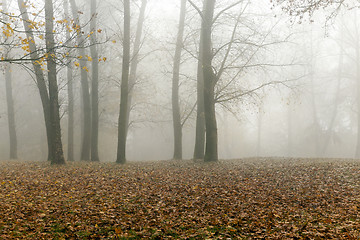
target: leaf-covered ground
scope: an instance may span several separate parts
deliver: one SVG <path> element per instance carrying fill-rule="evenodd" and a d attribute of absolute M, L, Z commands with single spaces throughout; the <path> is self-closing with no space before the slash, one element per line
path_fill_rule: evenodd
<path fill-rule="evenodd" d="M 0 163 L 0 239 L 205 239 L 360 239 L 360 162 L 354 160 L 288 159 L 245 159 L 206 164 L 200 162 L 186 161 L 164 161 L 148 163 L 131 163 L 123 166 L 110 163 L 70 163 L 65 166 L 51 166 L 47 163 Z"/>

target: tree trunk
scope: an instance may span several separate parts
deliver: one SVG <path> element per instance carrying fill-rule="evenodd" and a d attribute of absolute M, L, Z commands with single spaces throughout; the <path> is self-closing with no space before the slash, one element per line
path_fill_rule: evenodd
<path fill-rule="evenodd" d="M 54 152 L 52 148 L 51 139 L 51 133 L 50 112 L 49 97 L 44 75 L 41 69 L 43 67 L 34 61 L 39 58 L 39 54 L 38 56 L 35 40 L 32 29 L 30 27 L 31 22 L 30 22 L 29 18 L 25 4 L 23 0 L 18 0 L 18 5 L 21 15 L 27 39 L 32 39 L 32 41 L 29 41 L 30 55 L 31 59 L 35 59 L 32 62 L 35 74 L 37 86 L 39 91 L 40 97 L 42 104 L 44 116 L 46 130 L 48 150 L 48 159 L 50 162 L 53 158 Z"/>
<path fill-rule="evenodd" d="M 129 76 L 130 54 L 130 0 L 124 0 L 124 27 L 123 54 L 122 73 L 121 90 L 120 109 L 118 123 L 118 136 L 117 157 L 116 162 L 122 164 L 126 163 L 126 130 L 127 128 L 126 123 L 127 119 L 128 99 L 128 86 Z"/>
<path fill-rule="evenodd" d="M 73 83 L 73 79 L 71 63 L 71 59 L 69 57 L 67 67 L 67 79 L 68 101 L 68 150 L 67 157 L 68 161 L 74 161 L 74 102 Z M 70 20 L 68 10 L 69 9 L 67 0 L 64 0 L 64 4 L 65 20 L 66 18 L 69 22 Z M 66 30 L 66 39 L 70 39 L 70 32 Z"/>
<path fill-rule="evenodd" d="M 9 130 L 10 150 L 10 159 L 17 159 L 17 144 L 16 125 L 15 120 L 14 105 L 12 91 L 12 83 L 11 70 L 11 66 L 10 64 L 6 64 L 5 69 L 5 74 L 6 92 L 7 106 L 8 124 Z"/>
<path fill-rule="evenodd" d="M 341 39 L 340 42 L 340 49 L 338 66 L 337 77 L 337 83 L 336 87 L 335 100 L 333 105 L 333 109 L 328 128 L 326 132 L 325 139 L 322 149 L 322 155 L 324 156 L 329 145 L 336 119 L 337 115 L 339 102 L 340 96 L 340 90 L 342 78 L 343 65 L 344 65 L 343 61 L 344 55 L 343 39 Z M 340 33 L 340 37 L 344 36 L 343 35 L 343 29 L 342 31 L 343 26 L 341 26 Z"/>
<path fill-rule="evenodd" d="M 203 159 L 204 157 L 205 135 L 205 125 L 204 102 L 204 86 L 203 63 L 203 41 L 202 39 L 203 37 L 201 33 L 200 38 L 200 43 L 198 60 L 197 73 L 197 107 L 196 128 L 195 145 L 193 158 L 196 159 Z"/>
<path fill-rule="evenodd" d="M 143 25 L 145 17 L 145 11 L 147 3 L 148 0 L 142 0 L 139 15 L 137 26 L 137 30 L 136 32 L 134 44 L 133 53 L 131 61 L 130 75 L 129 78 L 129 89 L 128 106 L 128 110 L 126 124 L 126 136 L 127 136 L 129 125 L 130 127 L 130 119 L 132 100 L 133 93 L 135 84 L 136 84 L 136 79 L 137 67 L 139 62 L 138 58 L 140 49 L 142 33 Z"/>
<path fill-rule="evenodd" d="M 174 152 L 173 159 L 182 159 L 182 128 L 180 112 L 179 99 L 179 80 L 180 76 L 181 54 L 183 46 L 183 39 L 185 19 L 186 5 L 186 0 L 182 0 L 181 3 L 180 15 L 178 32 L 175 52 L 174 59 L 173 73 L 172 86 L 172 105 L 173 119 L 174 141 Z"/>
<path fill-rule="evenodd" d="M 202 28 L 201 33 L 203 37 L 203 63 L 204 85 L 204 111 L 205 115 L 206 137 L 206 143 L 204 160 L 205 162 L 214 161 L 218 161 L 218 155 L 217 142 L 218 144 L 217 127 L 215 109 L 215 98 L 214 93 L 215 83 L 216 77 L 213 71 L 212 64 L 212 60 L 213 56 L 212 51 L 212 42 L 211 38 L 213 19 L 214 9 L 216 0 L 209 0 L 204 2 L 204 10 L 203 15 Z"/>
<path fill-rule="evenodd" d="M 47 60 L 48 79 L 49 87 L 50 111 L 51 133 L 52 142 L 52 146 L 54 150 L 54 155 L 51 162 L 53 164 L 64 164 L 65 162 L 63 154 L 62 143 L 61 138 L 60 117 L 59 112 L 58 93 L 56 65 L 55 58 L 56 58 L 54 48 L 55 50 L 55 45 L 53 29 L 53 5 L 52 0 L 45 0 L 45 23 L 46 31 L 45 35 L 46 45 L 46 51 L 48 55 Z"/>
<path fill-rule="evenodd" d="M 98 105 L 99 101 L 98 92 L 98 53 L 96 44 L 97 40 L 96 35 L 97 31 L 96 26 L 96 21 L 97 17 L 96 10 L 96 0 L 91 0 L 91 14 L 90 31 L 93 32 L 90 37 L 91 46 L 90 48 L 92 60 L 92 84 L 91 93 L 92 119 L 91 124 L 92 122 L 91 134 L 92 132 L 91 139 L 91 161 L 99 161 L 98 148 L 98 144 L 99 122 Z"/>
<path fill-rule="evenodd" d="M 357 90 L 357 140 L 355 153 L 355 157 L 356 159 L 360 159 L 360 53 L 358 41 L 357 40 L 356 53 L 356 72 Z"/>
<path fill-rule="evenodd" d="M 10 64 L 6 63 L 5 66 L 5 82 L 6 88 L 7 110 L 8 121 L 9 137 L 9 151 L 10 159 L 17 159 L 17 143 L 16 126 L 15 119 L 14 106 L 12 85 L 11 66 Z M 4 0 L 2 2 L 3 11 L 8 14 L 8 7 L 7 2 L 8 1 Z M 8 21 L 8 17 L 4 15 L 4 22 Z M 6 54 L 9 55 L 10 51 L 9 49 L 6 49 Z M 5 44 L 9 42 L 5 39 Z"/>
<path fill-rule="evenodd" d="M 87 69 L 86 64 L 87 66 L 87 60 L 85 56 L 84 39 L 81 32 L 80 25 L 80 20 L 78 14 L 78 9 L 76 4 L 74 0 L 70 0 L 70 2 L 74 19 L 74 23 L 78 26 L 77 31 L 77 39 L 78 51 L 80 59 L 79 59 L 81 75 L 82 100 L 83 102 L 83 137 L 81 153 L 81 160 L 90 161 L 91 134 L 91 108 L 89 88 Z"/>

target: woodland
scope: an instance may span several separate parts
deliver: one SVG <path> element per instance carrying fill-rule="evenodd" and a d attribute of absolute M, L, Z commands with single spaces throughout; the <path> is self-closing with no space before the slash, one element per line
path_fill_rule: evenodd
<path fill-rule="evenodd" d="M 356 0 L 325 1 L 321 0 L 177 0 L 1 0 L 0 21 L 0 195 L 0 238 L 5 239 L 360 239 L 359 199 L 360 153 L 360 3 Z"/>

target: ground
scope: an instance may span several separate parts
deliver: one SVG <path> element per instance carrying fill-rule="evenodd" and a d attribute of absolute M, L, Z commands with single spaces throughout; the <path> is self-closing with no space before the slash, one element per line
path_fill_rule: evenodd
<path fill-rule="evenodd" d="M 0 163 L 0 239 L 193 239 L 360 239 L 360 161 L 352 160 L 320 159 L 263 159 L 222 160 L 216 163 L 206 163 L 190 161 L 162 161 L 117 165 L 113 163 L 69 163 L 65 166 L 52 166 L 45 162 L 31 163 L 9 162 Z"/>

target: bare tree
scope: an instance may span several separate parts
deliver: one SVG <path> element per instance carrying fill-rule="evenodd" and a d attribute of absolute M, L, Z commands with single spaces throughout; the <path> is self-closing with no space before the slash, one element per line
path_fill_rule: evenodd
<path fill-rule="evenodd" d="M 13 94 L 12 81 L 11 68 L 11 64 L 7 63 L 5 63 L 5 77 L 6 93 L 7 105 L 8 127 L 9 131 L 10 155 L 10 159 L 17 159 L 17 142 L 16 127 L 15 116 L 14 107 Z M 8 11 L 8 5 L 6 0 L 2 1 L 3 12 L 7 13 Z M 5 46 L 7 46 L 9 42 L 9 38 L 4 40 Z M 10 49 L 7 49 L 6 52 L 7 55 L 10 55 Z M 8 16 L 4 16 L 4 21 L 8 21 Z"/>
<path fill-rule="evenodd" d="M 83 135 L 81 153 L 81 160 L 90 161 L 91 137 L 91 106 L 89 88 L 88 77 L 87 60 L 84 47 L 85 41 L 82 31 L 79 16 L 79 11 L 77 6 L 74 0 L 70 0 L 71 7 L 74 20 L 74 24 L 76 25 L 75 29 L 77 33 L 77 41 L 79 57 L 81 76 L 81 82 L 83 110 Z"/>
<path fill-rule="evenodd" d="M 59 111 L 58 92 L 57 77 L 56 64 L 55 57 L 56 59 L 55 50 L 55 46 L 53 20 L 54 17 L 53 12 L 53 5 L 52 0 L 45 0 L 45 23 L 46 31 L 45 35 L 46 45 L 47 55 L 48 53 L 47 61 L 48 79 L 49 89 L 50 111 L 51 137 L 52 149 L 54 150 L 53 154 L 53 158 L 51 160 L 51 164 L 64 164 L 65 162 L 63 151 L 61 137 L 60 118 Z"/>
<path fill-rule="evenodd" d="M 71 59 L 69 55 L 68 57 L 68 62 L 66 67 L 67 71 L 67 78 L 68 108 L 67 113 L 68 111 L 68 138 L 67 143 L 68 147 L 67 158 L 68 161 L 74 161 L 74 100 L 73 79 L 73 70 L 71 64 Z M 70 22 L 68 1 L 64 0 L 63 4 L 65 16 L 64 17 L 68 22 L 69 20 Z M 66 38 L 70 40 L 70 32 L 66 30 Z"/>
<path fill-rule="evenodd" d="M 122 71 L 121 88 L 120 109 L 118 123 L 118 136 L 117 157 L 116 162 L 122 164 L 126 163 L 126 134 L 127 128 L 126 124 L 127 118 L 128 100 L 129 86 L 128 87 L 129 81 L 130 55 L 130 17 L 131 19 L 130 12 L 130 0 L 124 0 L 124 26 L 123 49 L 123 54 Z"/>
<path fill-rule="evenodd" d="M 203 41 L 202 49 L 203 57 L 203 65 L 204 87 L 204 112 L 205 116 L 206 136 L 206 143 L 205 150 L 204 161 L 217 161 L 218 157 L 217 142 L 218 144 L 217 128 L 215 108 L 215 91 L 216 76 L 213 70 L 212 61 L 213 57 L 212 46 L 212 28 L 214 20 L 214 16 L 215 0 L 209 0 L 204 2 L 204 6 L 202 18 L 202 24 L 201 33 Z"/>
<path fill-rule="evenodd" d="M 92 60 L 92 73 L 91 104 L 91 108 L 92 118 L 91 125 L 92 123 L 91 132 L 91 161 L 99 161 L 98 146 L 99 121 L 99 113 L 98 109 L 99 103 L 99 82 L 98 77 L 99 79 L 98 68 L 98 52 L 96 44 L 97 40 L 96 37 L 97 31 L 96 27 L 97 27 L 96 23 L 97 19 L 96 8 L 96 0 L 91 0 L 91 8 L 90 37 L 90 41 L 91 45 L 90 48 Z"/>
<path fill-rule="evenodd" d="M 173 71 L 172 84 L 172 108 L 173 120 L 174 142 L 174 150 L 173 159 L 182 159 L 182 127 L 180 114 L 179 95 L 180 66 L 181 62 L 181 54 L 183 46 L 183 40 L 185 20 L 186 6 L 186 0 L 182 0 L 181 2 L 179 24 L 174 59 Z"/>
<path fill-rule="evenodd" d="M 18 6 L 21 13 L 22 20 L 27 38 L 28 39 L 32 39 L 32 41 L 29 41 L 30 56 L 32 65 L 35 73 L 36 82 L 39 92 L 42 105 L 45 123 L 47 139 L 48 151 L 48 160 L 53 160 L 54 154 L 52 147 L 51 140 L 52 142 L 51 132 L 50 109 L 49 96 L 44 76 L 43 72 L 41 68 L 41 65 L 36 62 L 40 58 L 36 44 L 36 39 L 34 38 L 34 34 L 31 26 L 31 22 L 26 8 L 25 9 L 26 3 L 22 0 L 18 0 Z"/>
<path fill-rule="evenodd" d="M 143 27 L 145 19 L 145 12 L 148 0 L 142 0 L 141 3 L 139 15 L 137 25 L 134 44 L 133 49 L 133 51 L 130 64 L 129 87 L 128 109 L 127 120 L 126 127 L 127 125 L 126 135 L 128 132 L 128 130 L 130 126 L 130 119 L 132 104 L 132 100 L 137 78 L 137 70 L 139 62 L 139 54 L 141 47 L 141 41 L 143 29 Z"/>

